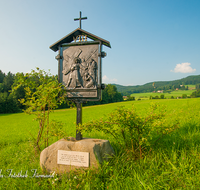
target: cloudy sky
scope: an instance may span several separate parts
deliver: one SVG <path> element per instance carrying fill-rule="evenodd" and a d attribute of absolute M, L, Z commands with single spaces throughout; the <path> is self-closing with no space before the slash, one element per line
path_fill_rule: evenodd
<path fill-rule="evenodd" d="M 37 67 L 46 70 L 50 69 L 52 74 L 57 74 L 57 70 L 58 66 L 55 57 L 57 54 L 48 47 L 80 26 L 78 22 L 73 19 L 79 17 L 79 11 L 82 11 L 82 17 L 88 16 L 87 20 L 82 21 L 82 29 L 94 34 L 110 42 L 111 48 L 103 47 L 108 56 L 103 59 L 103 82 L 108 83 L 114 83 L 124 85 L 139 85 L 156 81 L 166 81 L 178 79 L 192 75 L 200 75 L 200 0 L 100 0 L 56 0 L 0 0 L 0 68 L 4 73 L 28 72 Z"/>

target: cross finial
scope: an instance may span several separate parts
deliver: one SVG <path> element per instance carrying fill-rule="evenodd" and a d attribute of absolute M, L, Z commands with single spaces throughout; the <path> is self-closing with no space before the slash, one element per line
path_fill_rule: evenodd
<path fill-rule="evenodd" d="M 75 18 L 74 21 L 80 20 L 79 21 L 79 27 L 81 30 L 81 20 L 87 19 L 87 17 L 81 17 L 81 10 L 80 12 L 80 17 L 79 18 Z"/>

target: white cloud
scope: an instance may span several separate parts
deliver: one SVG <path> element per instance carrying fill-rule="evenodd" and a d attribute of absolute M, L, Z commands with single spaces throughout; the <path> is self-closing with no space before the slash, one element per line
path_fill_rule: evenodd
<path fill-rule="evenodd" d="M 105 74 L 102 78 L 102 82 L 104 83 L 117 82 L 118 80 L 114 78 L 112 79 L 108 78 Z"/>
<path fill-rule="evenodd" d="M 191 65 L 190 67 L 191 63 L 186 62 L 186 63 L 177 64 L 175 68 L 173 68 L 175 69 L 170 71 L 172 72 L 179 73 L 177 72 L 184 73 L 192 73 L 196 71 L 196 69 L 192 69 Z"/>
<path fill-rule="evenodd" d="M 112 82 L 117 82 L 118 80 L 114 78 L 114 79 L 109 80 Z"/>
<path fill-rule="evenodd" d="M 102 78 L 103 82 L 110 80 L 109 79 L 105 74 Z"/>

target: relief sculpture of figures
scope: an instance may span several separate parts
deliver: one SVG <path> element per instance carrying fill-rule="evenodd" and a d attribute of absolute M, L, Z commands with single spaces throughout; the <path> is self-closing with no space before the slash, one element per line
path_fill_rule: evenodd
<path fill-rule="evenodd" d="M 83 47 L 78 46 L 80 47 L 77 48 L 73 47 L 67 48 L 63 55 L 64 59 L 63 68 L 62 74 L 63 72 L 63 80 L 64 84 L 67 89 L 85 89 L 83 88 L 90 89 L 96 89 L 97 87 L 97 82 L 98 74 L 97 76 L 98 66 L 97 62 L 98 58 L 98 52 L 96 47 L 96 49 L 92 49 L 85 46 Z"/>
<path fill-rule="evenodd" d="M 76 57 L 75 59 L 74 57 L 74 60 L 72 64 L 69 72 L 67 73 L 65 73 L 65 75 L 69 74 L 68 82 L 67 83 L 66 87 L 69 87 L 70 85 L 74 88 L 81 88 L 79 87 L 83 88 L 82 83 L 80 72 L 80 60 L 81 62 L 80 58 Z"/>
<path fill-rule="evenodd" d="M 87 81 L 86 86 L 86 88 L 94 87 L 94 88 L 96 87 L 96 83 L 97 79 L 96 78 L 97 64 L 92 58 L 88 66 L 88 70 L 85 74 L 85 80 Z"/>

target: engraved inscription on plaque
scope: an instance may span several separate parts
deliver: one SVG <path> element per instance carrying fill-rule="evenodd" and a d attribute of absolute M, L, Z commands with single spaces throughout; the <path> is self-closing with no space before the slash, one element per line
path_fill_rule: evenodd
<path fill-rule="evenodd" d="M 72 151 L 58 150 L 57 163 L 57 164 L 70 165 L 76 166 L 89 167 L 89 152 L 84 152 Z"/>
<path fill-rule="evenodd" d="M 69 97 L 78 97 L 76 98 L 81 97 L 87 97 L 89 98 L 92 97 L 90 98 L 97 97 L 97 90 L 91 90 L 88 92 L 84 91 L 86 92 L 82 92 L 77 90 L 77 91 L 72 92 L 68 92 L 67 95 Z"/>

